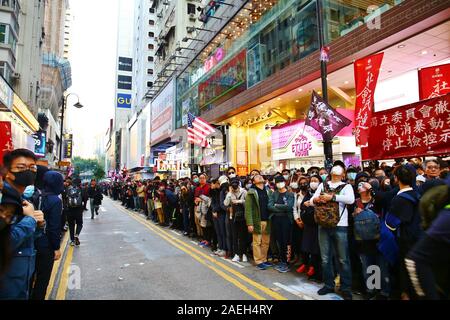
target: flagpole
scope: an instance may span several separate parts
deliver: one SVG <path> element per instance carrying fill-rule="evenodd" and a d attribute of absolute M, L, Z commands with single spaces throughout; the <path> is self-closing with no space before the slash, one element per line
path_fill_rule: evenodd
<path fill-rule="evenodd" d="M 324 42 L 323 15 L 322 0 L 316 0 L 317 21 L 318 27 L 319 43 L 321 59 L 321 72 L 322 94 L 323 99 L 328 105 L 327 75 L 327 61 L 322 58 L 322 50 L 324 47 Z M 333 155 L 332 140 L 324 137 L 324 141 L 323 142 L 324 146 L 325 164 L 325 168 L 331 169 L 333 161 Z"/>

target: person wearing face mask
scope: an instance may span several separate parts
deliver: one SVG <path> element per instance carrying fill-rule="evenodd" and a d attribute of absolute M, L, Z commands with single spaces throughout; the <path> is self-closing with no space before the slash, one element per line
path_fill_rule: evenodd
<path fill-rule="evenodd" d="M 314 207 L 310 205 L 310 200 L 319 186 L 322 178 L 318 175 L 314 175 L 310 177 L 310 182 L 307 187 L 307 191 L 300 205 L 296 207 L 297 211 L 295 214 L 297 218 L 296 222 L 302 226 L 303 228 L 301 244 L 302 259 L 302 263 L 296 271 L 299 273 L 306 273 L 309 278 L 312 279 L 321 280 L 320 267 L 320 251 L 318 237 L 318 226 L 314 219 Z"/>
<path fill-rule="evenodd" d="M 352 205 L 355 201 L 355 195 L 352 186 L 341 181 L 345 175 L 345 164 L 341 161 L 336 161 L 333 165 L 331 172 L 331 179 L 324 182 L 320 185 L 309 202 L 313 206 L 324 204 L 332 201 L 338 203 L 339 219 L 336 227 L 323 227 L 319 222 L 319 242 L 322 261 L 322 266 L 324 285 L 318 292 L 319 296 L 335 292 L 335 287 L 333 267 L 332 253 L 331 246 L 335 248 L 336 253 L 339 263 L 339 272 L 341 283 L 340 289 L 345 300 L 352 300 L 352 274 L 349 254 L 348 233 L 348 213 L 347 206 Z"/>
<path fill-rule="evenodd" d="M 275 180 L 277 188 L 277 190 L 270 195 L 268 208 L 271 213 L 272 222 L 280 252 L 280 262 L 274 269 L 280 272 L 284 273 L 289 271 L 288 258 L 288 246 L 291 245 L 292 228 L 294 219 L 293 212 L 295 197 L 293 193 L 289 192 L 286 187 L 286 182 L 283 176 L 277 176 Z"/>
<path fill-rule="evenodd" d="M 2 201 L 0 205 L 3 209 L 1 214 L 3 229 L 7 231 L 8 242 L 7 247 L 10 254 L 10 262 L 0 279 L 0 300 L 28 300 L 30 293 L 31 277 L 35 267 L 36 249 L 35 251 L 34 241 L 41 236 L 45 226 L 44 213 L 39 210 L 35 210 L 32 204 L 22 199 L 22 195 L 28 185 L 34 185 L 37 169 L 36 162 L 36 158 L 33 152 L 25 149 L 17 149 L 4 155 L 3 162 L 6 169 L 5 181 L 3 181 L 2 196 Z"/>
<path fill-rule="evenodd" d="M 321 168 L 319 171 L 319 174 L 322 180 L 322 182 L 325 182 L 327 179 L 329 175 L 327 170 L 325 168 Z"/>
<path fill-rule="evenodd" d="M 282 170 L 282 173 L 281 173 L 285 181 L 287 187 L 289 187 L 289 184 L 291 176 L 290 170 L 286 169 Z"/>
<path fill-rule="evenodd" d="M 230 217 L 232 221 L 231 225 L 233 242 L 233 251 L 235 255 L 232 260 L 234 262 L 249 262 L 246 253 L 246 243 L 247 230 L 245 215 L 245 203 L 247 192 L 244 188 L 241 188 L 239 179 L 235 178 L 230 181 L 230 189 L 224 201 L 224 204 L 230 212 Z"/>
<path fill-rule="evenodd" d="M 61 174 L 53 171 L 49 171 L 44 176 L 44 189 L 42 195 L 41 207 L 46 219 L 46 228 L 43 236 L 36 240 L 35 245 L 37 250 L 36 261 L 36 268 L 34 278 L 34 284 L 31 296 L 31 300 L 45 300 L 46 293 L 53 267 L 54 262 L 61 258 L 60 244 L 61 240 L 60 227 L 61 223 L 62 201 L 59 196 L 63 190 L 63 178 Z"/>
<path fill-rule="evenodd" d="M 294 205 L 294 209 L 293 213 L 295 222 L 297 222 L 293 225 L 292 238 L 292 254 L 295 256 L 290 261 L 293 265 L 300 259 L 301 255 L 301 243 L 303 226 L 302 222 L 300 218 L 300 206 L 304 198 L 307 193 L 309 183 L 307 177 L 301 177 L 290 184 L 289 191 L 295 195 Z"/>
<path fill-rule="evenodd" d="M 195 213 L 196 220 L 195 221 L 197 229 L 197 233 L 200 237 L 200 245 L 206 247 L 210 246 L 212 236 L 211 231 L 211 227 L 208 223 L 206 218 L 211 204 L 210 191 L 210 184 L 206 183 L 208 178 L 206 174 L 202 173 L 199 177 L 199 183 L 195 190 L 194 195 L 194 202 L 196 206 Z"/>
<path fill-rule="evenodd" d="M 379 232 L 375 233 L 377 229 L 379 230 L 380 219 L 382 214 L 382 209 L 374 197 L 375 193 L 371 184 L 367 182 L 360 182 L 357 187 L 358 192 L 360 196 L 355 203 L 355 209 L 353 213 L 355 228 L 354 236 L 355 238 L 355 249 L 359 256 L 362 267 L 362 272 L 366 286 L 366 295 L 365 297 L 368 301 L 376 296 L 380 300 L 387 300 L 390 294 L 389 267 L 387 262 L 379 251 L 377 247 L 379 239 Z M 379 266 L 381 273 L 381 290 L 378 296 L 376 291 L 367 287 L 367 281 L 371 273 L 369 267 L 373 265 Z M 362 231 L 357 231 L 362 228 Z M 359 229 L 356 227 L 359 225 Z"/>
<path fill-rule="evenodd" d="M 269 217 L 270 213 L 268 208 L 269 198 L 272 191 L 265 186 L 264 178 L 260 175 L 256 175 L 252 180 L 253 184 L 252 188 L 248 191 L 245 204 L 245 214 L 248 232 L 252 234 L 253 242 L 253 255 L 257 270 L 265 270 L 271 267 L 273 265 L 267 261 L 267 257 L 270 243 L 271 225 Z"/>
<path fill-rule="evenodd" d="M 347 171 L 347 183 L 352 184 L 350 185 L 355 186 L 355 182 L 357 174 L 356 169 L 353 167 L 349 167 Z"/>
<path fill-rule="evenodd" d="M 233 167 L 229 167 L 231 168 L 228 168 L 227 172 L 227 176 L 230 180 L 233 179 L 237 177 L 236 173 L 236 169 Z"/>

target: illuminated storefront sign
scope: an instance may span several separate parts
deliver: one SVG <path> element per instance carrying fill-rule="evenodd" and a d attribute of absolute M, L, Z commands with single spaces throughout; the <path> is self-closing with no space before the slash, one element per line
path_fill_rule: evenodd
<path fill-rule="evenodd" d="M 196 70 L 191 76 L 191 83 L 193 84 L 196 82 L 203 76 L 217 65 L 223 60 L 225 56 L 225 52 L 223 48 L 218 48 L 214 54 L 205 61 L 203 66 Z"/>
<path fill-rule="evenodd" d="M 123 94 L 119 93 L 117 96 L 117 108 L 131 109 L 131 105 L 132 95 L 130 94 Z"/>

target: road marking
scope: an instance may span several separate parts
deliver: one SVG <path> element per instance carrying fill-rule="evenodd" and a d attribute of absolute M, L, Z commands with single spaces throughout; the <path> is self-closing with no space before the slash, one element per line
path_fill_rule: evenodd
<path fill-rule="evenodd" d="M 209 261 L 227 271 L 256 288 L 260 290 L 269 296 L 277 300 L 287 300 L 287 298 L 273 291 L 269 288 L 249 278 L 236 270 L 231 268 L 217 260 L 211 257 L 185 242 L 180 240 L 181 239 L 171 238 L 175 241 L 170 240 L 171 235 L 161 228 L 156 227 L 150 224 L 144 220 L 134 216 L 126 210 L 116 205 L 117 208 L 127 214 L 134 219 L 144 225 L 148 228 L 175 245 L 178 249 L 179 247 L 174 241 L 187 248 L 191 250 L 189 252 L 183 248 L 182 250 L 192 256 L 194 252 L 201 256 L 205 258 Z M 195 257 L 195 259 L 204 263 L 199 257 Z M 211 266 L 207 265 L 209 268 L 213 268 Z"/>
<path fill-rule="evenodd" d="M 242 284 L 237 280 L 228 275 L 222 271 L 208 264 L 204 261 L 198 256 L 190 252 L 185 248 L 175 242 L 168 237 L 154 230 L 151 226 L 139 221 L 139 218 L 133 217 L 135 216 L 129 215 L 134 219 L 170 243 L 177 248 L 189 255 L 200 263 L 217 273 L 220 276 L 237 287 L 251 296 L 258 300 L 266 300 L 266 299 L 252 290 L 248 288 Z"/>
<path fill-rule="evenodd" d="M 276 282 L 274 285 L 288 292 L 301 298 L 305 300 L 315 300 L 315 299 L 307 295 L 303 294 L 300 292 L 291 288 L 280 283 Z"/>
<path fill-rule="evenodd" d="M 173 230 L 171 230 L 171 232 L 178 235 L 179 236 L 181 236 L 181 234 Z"/>
<path fill-rule="evenodd" d="M 58 289 L 56 297 L 56 300 L 65 300 L 67 288 L 68 288 L 68 279 L 70 271 L 71 264 L 73 256 L 73 253 L 74 247 L 70 246 L 68 250 L 67 256 L 64 264 Z"/>
<path fill-rule="evenodd" d="M 190 241 L 192 244 L 193 242 L 193 244 L 198 246 L 198 243 L 194 241 Z"/>
<path fill-rule="evenodd" d="M 232 261 L 223 257 L 220 257 L 221 259 L 231 264 L 240 268 L 245 268 L 245 266 L 243 266 L 238 263 Z"/>
<path fill-rule="evenodd" d="M 60 268 L 61 261 L 63 260 L 64 256 L 67 246 L 69 238 L 68 232 L 66 232 L 62 240 L 61 245 L 62 250 L 61 251 L 61 259 L 60 259 L 54 263 L 51 276 L 48 287 L 45 300 L 49 300 L 50 297 L 54 288 L 56 278 Z"/>

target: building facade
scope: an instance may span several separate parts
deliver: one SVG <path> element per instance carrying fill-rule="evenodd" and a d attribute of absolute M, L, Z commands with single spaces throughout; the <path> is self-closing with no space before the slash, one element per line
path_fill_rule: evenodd
<path fill-rule="evenodd" d="M 185 128 L 187 112 L 194 113 L 223 129 L 225 138 L 221 141 L 224 152 L 218 155 L 216 143 L 211 141 L 212 148 L 195 148 L 193 162 L 207 172 L 213 164 L 234 165 L 241 176 L 247 174 L 253 169 L 260 169 L 264 173 L 272 173 L 285 169 L 324 165 L 323 147 L 320 137 L 315 137 L 313 133 L 304 135 L 311 143 L 311 148 L 300 156 L 292 150 L 298 147 L 292 144 L 304 130 L 304 120 L 309 108 L 312 90 L 322 94 L 318 24 L 317 0 L 295 0 L 263 1 L 249 1 L 214 35 L 214 39 L 196 49 L 186 67 L 177 77 L 175 128 Z M 376 95 L 375 110 L 388 108 L 418 101 L 417 69 L 448 63 L 449 57 L 448 25 L 449 8 L 443 1 L 397 0 L 388 1 L 354 2 L 341 0 L 322 0 L 325 44 L 329 46 L 330 54 L 328 66 L 328 96 L 330 104 L 350 119 L 354 119 L 355 99 L 355 88 L 353 61 L 378 52 L 385 52 Z M 356 148 L 352 127 L 339 133 L 333 141 L 333 154 L 335 159 L 341 159 L 348 164 L 360 165 L 360 149 Z M 206 15 L 221 17 L 217 6 Z M 202 28 L 209 29 L 213 22 L 207 21 Z"/>

